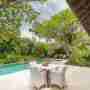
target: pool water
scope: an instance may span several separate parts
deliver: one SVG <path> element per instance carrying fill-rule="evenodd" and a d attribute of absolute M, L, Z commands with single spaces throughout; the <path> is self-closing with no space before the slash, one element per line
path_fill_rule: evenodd
<path fill-rule="evenodd" d="M 6 65 L 0 66 L 0 75 L 4 75 L 17 72 L 17 71 L 21 71 L 26 69 L 27 67 L 27 65 L 25 64 L 10 64 Z"/>

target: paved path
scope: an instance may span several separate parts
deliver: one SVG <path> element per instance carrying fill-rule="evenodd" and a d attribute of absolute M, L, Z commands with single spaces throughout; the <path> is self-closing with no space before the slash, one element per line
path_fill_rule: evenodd
<path fill-rule="evenodd" d="M 90 68 L 80 67 L 74 67 L 70 66 L 67 71 L 67 76 L 66 74 L 67 80 L 68 86 L 69 86 L 67 90 L 90 90 Z"/>
<path fill-rule="evenodd" d="M 80 67 L 69 66 L 67 70 L 66 77 L 66 79 L 68 86 L 67 90 L 90 90 L 90 68 Z M 30 83 L 30 74 L 28 70 L 26 70 L 12 74 L 3 76 L 0 76 L 0 90 L 30 90 L 30 85 L 29 87 Z"/>

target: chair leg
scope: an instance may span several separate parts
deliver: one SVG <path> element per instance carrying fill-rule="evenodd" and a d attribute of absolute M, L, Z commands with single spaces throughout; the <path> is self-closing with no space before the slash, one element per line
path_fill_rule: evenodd
<path fill-rule="evenodd" d="M 34 86 L 33 85 L 33 90 L 38 90 L 38 88 Z"/>
<path fill-rule="evenodd" d="M 66 79 L 66 75 L 65 77 L 66 73 L 67 67 L 64 67 L 63 71 L 62 72 L 62 82 L 64 90 L 66 87 L 67 89 Z"/>

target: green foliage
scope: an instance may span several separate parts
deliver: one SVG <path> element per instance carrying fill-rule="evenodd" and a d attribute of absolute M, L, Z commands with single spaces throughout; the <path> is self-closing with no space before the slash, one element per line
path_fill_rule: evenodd
<path fill-rule="evenodd" d="M 71 50 L 71 54 L 69 58 L 70 58 L 70 62 L 71 64 L 84 65 L 88 65 L 89 64 L 90 66 L 90 64 L 89 60 L 86 59 L 90 56 L 90 52 L 89 45 L 87 43 L 87 39 L 89 43 L 90 39 L 90 36 L 89 38 L 86 32 L 79 32 L 77 33 L 76 34 L 76 38 L 73 39 L 72 44 L 70 44 Z M 88 62 L 87 63 L 87 61 L 88 61 Z"/>
<path fill-rule="evenodd" d="M 13 3 L 9 3 L 9 5 L 5 7 L 0 8 L 0 64 L 5 63 L 3 64 L 9 63 L 24 62 L 22 61 L 27 60 L 31 57 L 29 57 L 30 55 L 30 51 L 29 51 L 32 47 L 32 42 L 31 42 L 28 40 L 24 40 L 20 39 L 20 29 L 19 31 L 21 23 L 21 22 L 25 14 L 26 16 L 27 14 L 28 19 L 30 22 L 31 24 L 32 20 L 33 20 L 37 17 L 38 13 L 32 10 L 30 3 L 29 4 L 27 3 L 19 3 L 15 2 Z"/>
<path fill-rule="evenodd" d="M 53 53 L 51 53 L 52 54 L 48 56 L 54 57 L 53 56 L 60 58 L 61 58 L 62 53 L 64 55 L 65 53 L 66 57 L 65 58 L 69 59 L 69 62 L 67 62 L 71 64 L 82 65 L 90 65 L 90 61 L 88 60 L 90 56 L 90 51 L 88 43 L 89 44 L 90 44 L 89 41 L 90 43 L 90 38 L 86 32 L 80 27 L 82 27 L 79 22 L 75 15 L 71 11 L 67 9 L 68 10 L 65 10 L 54 16 L 53 16 L 51 20 L 43 22 L 43 24 L 38 25 L 38 26 L 35 31 L 38 32 L 39 35 L 46 37 L 55 39 L 55 47 L 53 47 L 54 49 L 53 48 Z M 51 48 L 50 51 L 51 52 Z M 59 57 L 58 55 L 59 53 Z"/>
<path fill-rule="evenodd" d="M 34 45 L 34 42 L 29 41 L 31 40 L 25 39 L 21 39 L 20 36 L 20 26 L 23 19 L 26 14 L 28 21 L 31 23 L 34 19 L 35 21 L 36 17 L 40 14 L 39 13 L 34 11 L 31 6 L 30 2 L 28 3 L 27 1 L 26 3 L 22 1 L 20 3 L 16 1 L 4 0 L 0 0 L 0 64 L 15 63 L 27 62 L 27 61 L 32 59 L 30 58 L 37 57 L 41 57 L 42 53 L 41 55 L 42 51 L 44 54 L 44 49 L 40 51 L 39 48 L 43 49 L 42 48 L 42 45 L 36 46 L 38 45 Z M 44 0 L 43 0 L 43 4 L 44 2 Z"/>
<path fill-rule="evenodd" d="M 52 20 L 47 21 L 43 22 L 43 24 L 38 25 L 38 26 L 35 31 L 42 34 L 39 35 L 47 36 L 48 37 L 52 37 L 53 38 L 54 36 L 54 39 L 57 34 L 59 35 L 59 33 L 61 33 L 64 28 L 64 32 L 66 28 L 66 30 L 69 28 L 70 24 L 71 24 L 75 21 L 77 21 L 77 19 L 73 13 L 69 10 L 64 10 L 66 11 L 63 11 L 56 15 L 52 17 Z"/>
<path fill-rule="evenodd" d="M 32 49 L 32 53 L 31 54 L 33 57 L 42 58 L 46 57 L 48 52 L 48 44 L 44 44 L 39 42 L 40 43 L 35 43 L 33 48 Z"/>
<path fill-rule="evenodd" d="M 39 13 L 33 11 L 31 5 L 27 3 L 19 3 L 15 2 L 13 3 L 9 3 L 6 7 L 0 8 L 0 64 L 15 63 L 25 62 L 33 58 L 47 57 L 47 55 L 52 57 L 57 54 L 61 57 L 58 58 L 62 57 L 62 55 L 66 55 L 66 58 L 68 58 L 70 64 L 85 65 L 90 65 L 90 60 L 89 62 L 90 57 L 90 53 L 89 44 L 90 38 L 87 34 L 87 33 L 82 30 L 77 18 L 75 16 L 71 11 L 67 9 L 52 17 L 52 19 L 48 21 L 43 22 L 43 23 L 38 25 L 34 31 L 38 33 L 41 36 L 48 37 L 46 38 L 51 38 L 55 39 L 55 43 L 53 44 L 48 45 L 48 44 L 37 43 L 33 41 L 33 42 L 27 39 L 22 39 L 18 36 L 20 36 L 19 28 L 20 29 L 21 22 L 25 14 L 29 18 L 27 18 L 30 22 L 30 23 L 36 18 Z M 49 51 L 51 55 L 48 54 Z M 52 53 L 53 52 L 55 53 Z"/>

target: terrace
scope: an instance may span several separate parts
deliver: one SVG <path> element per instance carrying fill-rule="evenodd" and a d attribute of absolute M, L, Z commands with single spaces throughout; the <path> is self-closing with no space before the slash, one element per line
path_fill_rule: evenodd
<path fill-rule="evenodd" d="M 34 1 L 26 0 L 28 1 L 23 0 L 23 2 L 20 0 L 9 0 L 11 1 L 5 0 L 0 0 L 0 52 L 0 90 L 37 90 L 37 88 L 41 90 L 45 89 L 46 90 L 55 90 L 52 84 L 54 82 L 56 86 L 57 87 L 56 83 L 59 82 L 59 79 L 63 82 L 59 83 L 60 85 L 61 83 L 66 86 L 64 87 L 63 85 L 62 89 L 57 89 L 60 90 L 89 90 L 90 86 L 89 84 L 90 80 L 90 48 L 90 35 L 89 37 L 90 31 L 89 32 L 90 26 L 90 11 L 89 13 L 90 5 L 90 1 L 88 0 L 69 0 L 65 1 L 65 0 L 61 1 L 57 0 L 46 0 Z M 67 68 L 65 69 L 61 69 L 62 64 L 60 60 L 64 61 L 69 60 L 63 65 Z M 36 86 L 31 89 L 32 82 L 32 78 L 34 80 L 33 86 Z M 34 60 L 36 64 L 31 66 L 30 62 L 31 63 L 34 62 Z M 45 88 L 39 88 L 38 85 L 40 85 L 44 87 Z M 54 67 L 53 64 L 58 65 L 57 67 Z M 62 72 L 57 71 L 59 70 L 60 68 Z M 41 81 L 44 81 L 44 84 L 41 83 Z M 34 73 L 31 72 L 35 69 Z M 60 74 L 59 78 L 58 77 L 58 73 Z M 54 72 L 53 74 L 53 70 L 54 68 Z M 51 67 L 48 66 L 51 65 Z M 44 78 L 41 77 L 44 76 Z"/>

